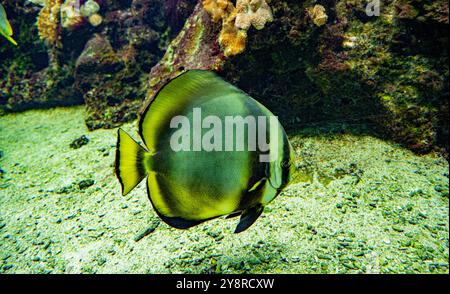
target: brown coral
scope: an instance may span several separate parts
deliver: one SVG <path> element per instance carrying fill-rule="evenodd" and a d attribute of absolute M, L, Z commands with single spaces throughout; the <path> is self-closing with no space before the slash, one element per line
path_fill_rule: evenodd
<path fill-rule="evenodd" d="M 214 22 L 217 22 L 222 19 L 227 15 L 229 14 L 229 10 L 230 8 L 234 8 L 233 4 L 228 0 L 203 0 L 203 6 L 206 11 L 210 14 Z"/>
<path fill-rule="evenodd" d="M 219 36 L 219 42 L 223 49 L 225 56 L 233 56 L 243 52 L 245 50 L 247 34 L 246 30 L 239 29 L 235 25 L 236 13 L 235 9 L 223 22 L 222 29 Z"/>
<path fill-rule="evenodd" d="M 266 23 L 273 20 L 272 12 L 265 0 L 236 0 L 236 8 L 230 0 L 203 0 L 203 8 L 209 13 L 215 23 L 222 20 L 222 29 L 219 38 L 219 42 L 223 50 L 225 56 L 231 56 L 239 54 L 245 50 L 247 31 L 252 24 L 257 29 L 262 29 Z"/>
<path fill-rule="evenodd" d="M 45 6 L 41 10 L 38 17 L 37 21 L 37 25 L 40 38 L 46 42 L 50 46 L 60 46 L 60 10 L 62 0 L 47 0 Z"/>

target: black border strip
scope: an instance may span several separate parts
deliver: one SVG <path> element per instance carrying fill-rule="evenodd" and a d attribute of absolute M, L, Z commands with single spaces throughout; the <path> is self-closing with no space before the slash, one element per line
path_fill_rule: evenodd
<path fill-rule="evenodd" d="M 252 290 L 261 291 L 287 289 L 286 293 L 307 293 L 306 291 L 328 290 L 330 294 L 343 289 L 347 292 L 367 293 L 362 291 L 375 291 L 400 290 L 403 294 L 405 290 L 424 291 L 424 293 L 439 293 L 433 291 L 442 291 L 449 288 L 449 274 L 403 275 L 270 275 L 181 275 L 168 275 L 163 275 L 28 275 L 0 275 L 0 291 L 5 294 L 8 289 L 18 294 L 17 290 L 32 290 L 34 294 L 38 290 L 70 291 L 80 291 L 91 290 L 106 294 L 106 291 L 130 293 L 134 290 L 143 290 L 143 293 L 159 293 L 151 290 L 170 290 L 182 292 L 193 289 L 179 287 L 189 281 L 210 281 L 209 291 L 195 288 L 196 292 L 211 292 L 219 290 L 235 291 L 243 290 L 247 292 Z M 246 287 L 227 286 L 223 288 L 224 280 L 233 281 L 231 285 L 241 285 L 245 278 L 248 282 L 252 279 L 260 280 L 274 279 L 273 286 L 269 288 L 261 288 L 255 280 L 249 284 L 254 288 Z"/>

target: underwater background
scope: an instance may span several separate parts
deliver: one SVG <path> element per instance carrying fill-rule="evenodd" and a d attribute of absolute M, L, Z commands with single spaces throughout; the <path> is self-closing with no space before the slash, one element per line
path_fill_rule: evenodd
<path fill-rule="evenodd" d="M 7 15 L 0 14 L 0 110 L 0 273 L 448 273 L 449 248 L 448 83 L 448 2 L 411 0 L 384 1 L 196 0 L 44 0 L 24 1 L 0 0 Z M 232 234 L 236 220 L 220 218 L 186 230 L 176 230 L 161 222 L 151 206 L 143 183 L 124 198 L 114 172 L 115 150 L 119 125 L 136 138 L 138 116 L 160 88 L 172 78 L 189 69 L 206 69 L 214 71 L 265 105 L 280 119 L 296 152 L 297 180 L 267 206 L 259 220 L 248 230 L 238 235 Z"/>

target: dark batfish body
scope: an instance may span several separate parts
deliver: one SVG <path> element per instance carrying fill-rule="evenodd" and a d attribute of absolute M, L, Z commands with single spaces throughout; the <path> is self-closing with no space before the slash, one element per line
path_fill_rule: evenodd
<path fill-rule="evenodd" d="M 149 197 L 157 213 L 166 223 L 177 228 L 188 228 L 209 219 L 225 215 L 242 215 L 236 233 L 245 230 L 254 222 L 262 211 L 263 207 L 276 197 L 289 182 L 293 166 L 293 152 L 284 130 L 277 120 L 275 125 L 269 123 L 269 118 L 274 115 L 262 105 L 235 87 L 224 81 L 212 72 L 196 70 L 191 70 L 174 79 L 164 86 L 143 114 L 139 126 L 140 134 L 147 149 L 138 146 L 124 131 L 119 130 L 118 148 L 116 158 L 116 173 L 122 185 L 123 195 L 127 193 L 146 176 Z M 260 162 L 260 150 L 249 151 L 247 147 L 240 151 L 236 151 L 235 145 L 233 151 L 225 151 L 225 133 L 224 128 L 226 117 L 245 117 L 267 117 L 266 139 L 270 139 L 270 132 L 277 128 L 278 134 L 276 146 L 278 150 L 276 160 L 272 162 Z M 188 139 L 189 150 L 174 151 L 170 141 L 180 129 L 170 127 L 172 119 L 177 116 L 184 116 L 192 128 L 202 122 L 195 119 L 200 113 L 202 120 L 209 116 L 218 117 L 222 123 L 221 151 L 214 150 L 208 151 L 199 148 L 198 144 L 210 129 L 201 127 L 196 135 L 192 133 Z M 244 128 L 242 139 L 246 147 L 249 137 L 248 128 Z M 256 132 L 258 138 L 259 127 Z"/>

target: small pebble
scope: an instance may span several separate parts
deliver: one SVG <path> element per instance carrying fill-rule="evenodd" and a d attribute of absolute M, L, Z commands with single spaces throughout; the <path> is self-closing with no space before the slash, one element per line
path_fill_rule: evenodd
<path fill-rule="evenodd" d="M 3 267 L 2 269 L 6 271 L 7 270 L 11 269 L 13 266 L 12 264 L 8 264 L 4 266 Z"/>
<path fill-rule="evenodd" d="M 85 179 L 87 180 L 83 180 L 78 183 L 78 186 L 80 190 L 83 190 L 93 185 L 94 185 L 95 181 L 91 179 Z"/>
<path fill-rule="evenodd" d="M 89 142 L 89 139 L 84 135 L 82 135 L 82 136 L 74 140 L 70 145 L 71 148 L 73 149 L 77 149 L 85 145 Z"/>

